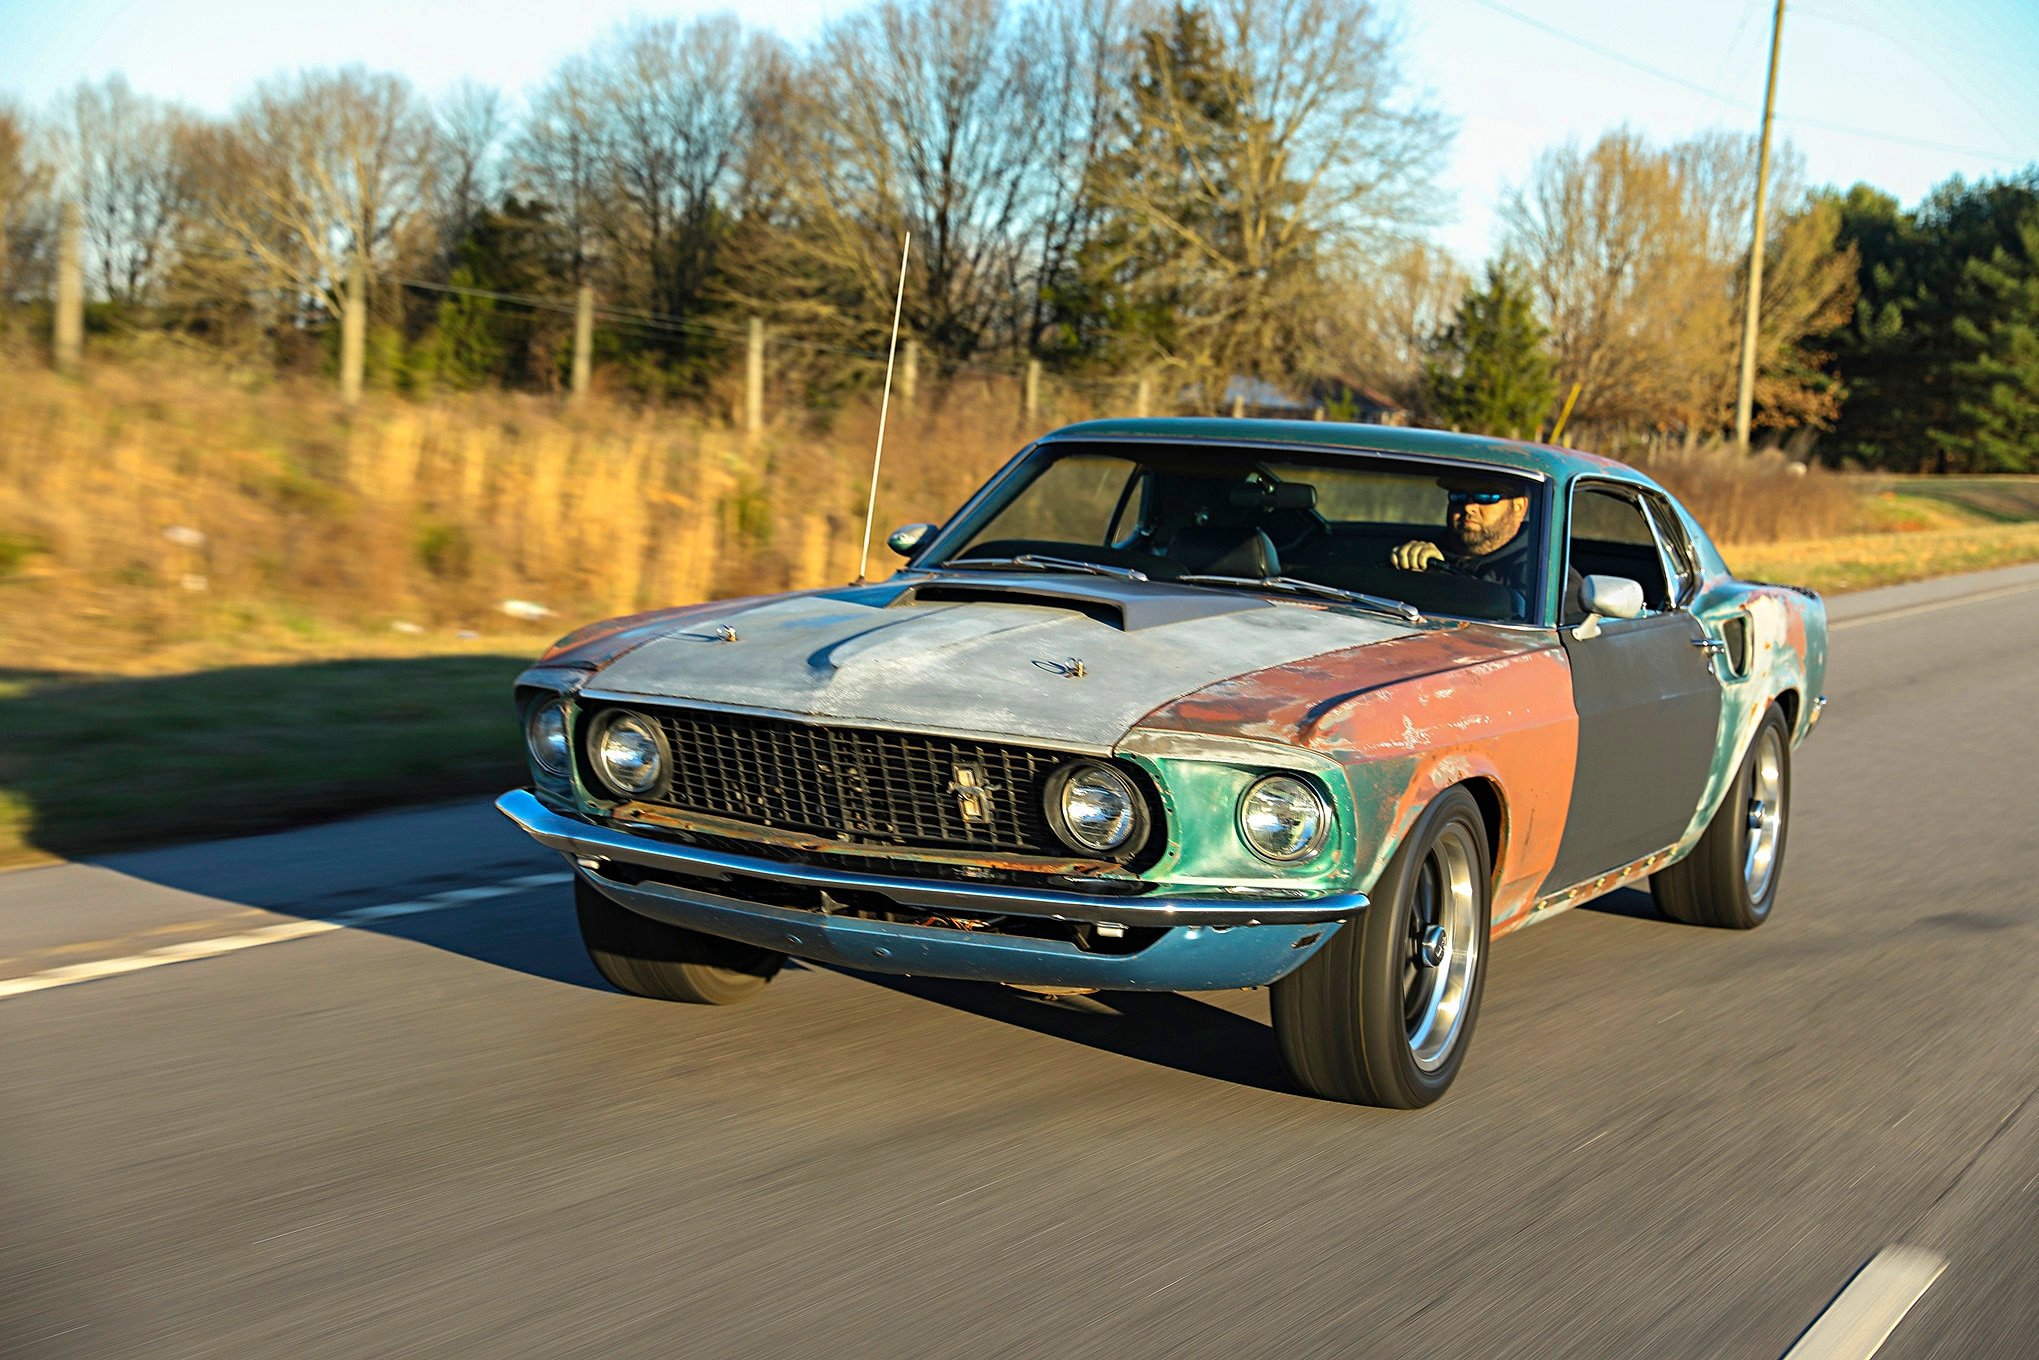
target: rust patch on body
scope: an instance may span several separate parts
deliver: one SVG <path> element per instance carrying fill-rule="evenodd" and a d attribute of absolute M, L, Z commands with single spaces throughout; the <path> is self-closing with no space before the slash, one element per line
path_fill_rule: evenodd
<path fill-rule="evenodd" d="M 1487 779 L 1499 790 L 1501 810 L 1495 859 L 1493 929 L 1500 934 L 1526 915 L 1555 861 L 1570 802 L 1577 754 L 1577 725 L 1568 660 L 1554 638 L 1516 630 L 1463 623 L 1222 681 L 1150 714 L 1140 726 L 1239 736 L 1311 747 L 1341 762 L 1350 785 L 1361 836 L 1355 886 L 1370 889 L 1424 807 L 1443 789 L 1468 780 Z"/>

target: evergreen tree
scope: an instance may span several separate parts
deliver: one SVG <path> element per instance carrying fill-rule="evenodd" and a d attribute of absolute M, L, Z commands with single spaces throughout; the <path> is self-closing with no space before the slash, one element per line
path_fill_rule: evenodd
<path fill-rule="evenodd" d="M 430 350 L 432 378 L 457 389 L 468 390 L 494 378 L 502 360 L 502 347 L 496 332 L 498 320 L 494 299 L 469 293 L 454 293 L 440 302 Z M 457 288 L 474 288 L 476 282 L 471 270 L 465 265 L 454 270 L 448 283 Z"/>
<path fill-rule="evenodd" d="M 1965 269 L 1964 306 L 1952 325 L 1957 339 L 1974 348 L 1974 356 L 1956 365 L 1953 376 L 1960 390 L 1955 429 L 1933 431 L 1934 443 L 1970 470 L 1986 472 L 2027 472 L 2039 467 L 2039 212 L 2031 212 L 2021 225 L 2018 249 L 1997 248 L 1988 259 L 1970 259 Z"/>
<path fill-rule="evenodd" d="M 1940 186 L 1912 213 L 1901 215 L 1888 197 L 1857 186 L 1843 202 L 1843 241 L 1855 245 L 1861 260 L 1861 294 L 1852 323 L 1829 338 L 1840 377 L 1851 391 L 1826 454 L 1890 471 L 1965 471 L 2029 465 L 2032 455 L 2016 448 L 2027 405 L 2039 399 L 2022 347 L 2039 314 L 2026 281 L 2035 267 L 2030 234 L 2039 223 L 2039 168 L 2016 177 L 1970 184 L 1957 177 Z"/>
<path fill-rule="evenodd" d="M 1553 361 L 1545 345 L 1547 330 L 1534 316 L 1528 289 L 1505 265 L 1489 264 L 1485 287 L 1464 297 L 1454 322 L 1434 340 L 1425 383 L 1432 407 L 1441 422 L 1462 430 L 1506 435 L 1534 434 L 1558 394 Z"/>

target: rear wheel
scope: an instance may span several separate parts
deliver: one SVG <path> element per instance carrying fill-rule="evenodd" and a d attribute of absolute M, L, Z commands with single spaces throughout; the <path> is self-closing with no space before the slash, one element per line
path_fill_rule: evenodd
<path fill-rule="evenodd" d="M 653 920 L 616 903 L 578 875 L 575 882 L 576 909 L 583 941 L 591 961 L 606 980 L 624 992 L 649 998 L 705 1004 L 731 1004 L 752 998 L 778 972 L 786 957 L 782 954 Z"/>
<path fill-rule="evenodd" d="M 1414 1108 L 1432 1103 L 1449 1087 L 1467 1051 L 1482 995 L 1490 905 L 1491 861 L 1478 803 L 1461 787 L 1441 794 L 1424 813 L 1378 883 L 1372 904 L 1357 919 L 1339 930 L 1311 960 L 1272 987 L 1271 1006 L 1276 1036 L 1287 1068 L 1298 1084 L 1325 1098 L 1396 1108 Z"/>
<path fill-rule="evenodd" d="M 1663 914 L 1683 923 L 1735 929 L 1751 929 L 1767 920 L 1780 883 L 1787 834 L 1790 785 L 1788 728 L 1781 710 L 1772 706 L 1759 725 L 1742 766 L 1697 845 L 1686 858 L 1657 872 L 1651 879 L 1652 895 Z"/>

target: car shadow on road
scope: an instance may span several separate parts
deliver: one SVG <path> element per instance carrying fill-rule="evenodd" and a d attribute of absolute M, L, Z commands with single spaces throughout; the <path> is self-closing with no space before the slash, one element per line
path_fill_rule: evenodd
<path fill-rule="evenodd" d="M 1654 899 L 1647 888 L 1626 887 L 1581 905 L 1579 910 L 1643 921 L 1673 924 L 1655 905 Z"/>
<path fill-rule="evenodd" d="M 1074 997 L 1044 997 L 989 983 L 890 975 L 834 967 L 836 972 L 921 1000 L 1022 1029 L 1194 1075 L 1278 1094 L 1314 1099 L 1287 1078 L 1270 1026 L 1190 995 L 1168 992 L 1106 992 Z"/>

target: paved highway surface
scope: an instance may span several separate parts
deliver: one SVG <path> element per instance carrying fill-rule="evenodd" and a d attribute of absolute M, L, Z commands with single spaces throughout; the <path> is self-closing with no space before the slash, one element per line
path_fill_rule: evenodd
<path fill-rule="evenodd" d="M 627 998 L 605 988 L 581 955 L 560 865 L 477 804 L 0 875 L 0 1008 L 0 1352 L 10 1356 L 1251 1355 L 1775 1357 L 1876 1290 L 1843 1286 L 1886 1247 L 1946 1265 L 1878 1355 L 2014 1356 L 2039 1354 L 2039 811 L 2039 568 L 1859 595 L 1837 602 L 1828 718 L 1799 756 L 1785 886 L 1773 921 L 1750 935 L 1677 927 L 1632 891 L 1500 942 L 1469 1066 L 1441 1105 L 1391 1114 L 1314 1101 L 1286 1086 L 1258 992 L 1044 1001 L 993 988 L 790 969 L 754 1003 L 717 1011 Z"/>

